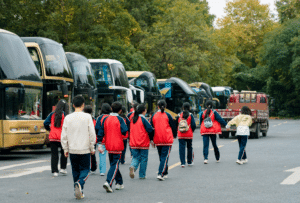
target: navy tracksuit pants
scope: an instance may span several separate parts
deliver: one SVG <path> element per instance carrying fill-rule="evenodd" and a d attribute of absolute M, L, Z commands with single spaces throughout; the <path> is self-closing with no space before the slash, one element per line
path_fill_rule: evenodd
<path fill-rule="evenodd" d="M 118 184 L 122 185 L 123 183 L 122 175 L 121 174 L 119 170 L 119 166 L 121 157 L 121 154 L 113 154 L 109 153 L 110 168 L 107 174 L 107 178 L 106 180 L 109 184 L 111 187 L 115 178 L 116 182 L 116 184 Z"/>
<path fill-rule="evenodd" d="M 74 183 L 79 182 L 79 185 L 80 183 L 82 190 L 84 187 L 84 185 L 89 175 L 90 167 L 90 161 L 91 155 L 90 153 L 88 154 L 70 154 L 70 160 L 72 168 L 72 172 Z"/>
<path fill-rule="evenodd" d="M 160 163 L 158 171 L 158 175 L 161 175 L 162 177 L 168 174 L 168 163 L 169 157 L 171 150 L 172 146 L 157 146 L 158 153 L 159 155 Z"/>

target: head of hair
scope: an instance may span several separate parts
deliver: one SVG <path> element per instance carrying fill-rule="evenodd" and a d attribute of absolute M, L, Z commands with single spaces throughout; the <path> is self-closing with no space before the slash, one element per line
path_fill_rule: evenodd
<path fill-rule="evenodd" d="M 101 114 L 110 114 L 112 111 L 111 106 L 107 103 L 103 103 L 101 107 Z"/>
<path fill-rule="evenodd" d="M 113 114 L 114 113 L 118 113 L 121 109 L 122 111 L 122 104 L 120 102 L 116 101 L 117 102 L 113 102 L 111 106 Z"/>
<path fill-rule="evenodd" d="M 250 108 L 247 106 L 243 106 L 241 109 L 241 113 L 245 115 L 252 115 Z"/>
<path fill-rule="evenodd" d="M 92 114 L 93 110 L 91 105 L 86 105 L 83 110 L 83 112 L 90 114 Z"/>
<path fill-rule="evenodd" d="M 158 106 L 162 113 L 164 113 L 164 111 L 167 105 L 165 100 L 159 100 L 158 102 Z"/>
<path fill-rule="evenodd" d="M 83 96 L 79 95 L 78 95 L 74 97 L 73 100 L 73 105 L 76 107 L 74 108 L 79 108 L 80 107 L 84 104 L 85 100 Z"/>
<path fill-rule="evenodd" d="M 136 110 L 136 109 L 139 104 L 135 101 L 132 102 L 132 107 L 134 110 L 135 112 Z"/>
<path fill-rule="evenodd" d="M 183 103 L 182 109 L 185 111 L 190 111 L 190 103 L 188 102 L 184 102 L 186 103 Z"/>
<path fill-rule="evenodd" d="M 67 102 L 63 99 L 59 100 L 57 104 L 54 112 L 55 114 L 54 122 L 54 126 L 59 128 L 60 127 L 61 127 L 62 114 L 65 112 L 65 114 L 68 114 L 69 112 L 69 110 Z"/>
<path fill-rule="evenodd" d="M 213 101 L 209 100 L 208 100 L 205 105 L 207 112 L 206 110 L 205 118 L 209 117 L 211 110 L 213 107 Z"/>
<path fill-rule="evenodd" d="M 134 113 L 133 119 L 133 123 L 136 123 L 139 117 L 139 114 L 141 114 L 146 110 L 146 106 L 143 104 L 139 104 L 141 105 L 138 105 L 135 112 Z"/>
<path fill-rule="evenodd" d="M 190 114 L 189 111 L 185 110 L 183 112 L 183 117 L 182 115 L 183 119 L 187 119 L 188 118 Z"/>
<path fill-rule="evenodd" d="M 121 117 L 125 118 L 126 117 L 126 113 L 127 111 L 125 107 L 123 105 L 122 107 L 122 111 L 120 115 Z"/>

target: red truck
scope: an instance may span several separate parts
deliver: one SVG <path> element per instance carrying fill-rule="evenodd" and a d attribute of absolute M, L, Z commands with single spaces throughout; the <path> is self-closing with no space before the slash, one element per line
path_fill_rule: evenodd
<path fill-rule="evenodd" d="M 261 93 L 254 91 L 242 91 L 238 93 L 232 94 L 228 100 L 227 107 L 226 109 L 215 109 L 226 122 L 230 121 L 231 119 L 240 114 L 240 110 L 243 106 L 247 106 L 252 110 L 252 115 L 253 123 L 250 128 L 250 138 L 259 138 L 261 133 L 263 136 L 267 136 L 267 132 L 269 127 L 269 114 L 268 101 L 268 97 L 265 93 Z M 218 136 L 221 138 L 228 138 L 230 132 L 233 137 L 236 132 L 236 126 L 232 126 L 229 130 L 222 126 L 222 134 Z"/>

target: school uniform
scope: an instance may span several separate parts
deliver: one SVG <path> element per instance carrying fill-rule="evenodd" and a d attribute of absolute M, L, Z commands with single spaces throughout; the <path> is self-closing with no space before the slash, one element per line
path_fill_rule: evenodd
<path fill-rule="evenodd" d="M 96 154 L 91 154 L 91 170 L 92 172 L 96 171 L 97 167 Z M 95 128 L 96 125 L 96 121 L 93 117 L 93 122 Z M 96 145 L 98 144 L 93 145 L 95 146 L 95 150 L 96 149 Z M 97 143 L 97 139 L 96 137 L 96 142 L 94 143 Z"/>
<path fill-rule="evenodd" d="M 154 130 L 150 123 L 147 120 L 144 115 L 140 114 L 136 122 L 136 123 L 131 122 L 130 127 L 130 146 L 132 150 L 133 157 L 132 158 L 131 167 L 134 167 L 134 171 L 136 171 L 138 167 L 139 166 L 140 166 L 139 173 L 139 178 L 144 178 L 146 177 L 146 173 L 148 158 L 148 153 L 151 139 L 152 141 L 153 139 L 153 134 L 151 134 Z"/>
<path fill-rule="evenodd" d="M 122 152 L 121 157 L 121 164 L 124 164 L 125 162 L 125 157 L 127 146 L 127 141 L 129 137 L 130 129 L 130 122 L 128 118 L 127 117 L 123 118 L 123 119 L 127 126 L 128 130 L 126 134 L 127 135 L 123 137 L 124 149 Z"/>
<path fill-rule="evenodd" d="M 127 126 L 122 118 L 116 113 L 111 113 L 110 115 L 105 118 L 104 119 L 102 124 L 99 130 L 97 138 L 98 138 L 98 143 L 102 143 L 103 137 L 105 137 L 105 142 L 106 150 L 108 151 L 109 155 L 110 164 L 110 168 L 107 174 L 107 180 L 106 178 L 107 183 L 111 186 L 115 178 L 116 180 L 116 184 L 123 185 L 123 181 L 122 176 L 119 170 L 119 163 L 121 158 L 121 154 L 124 149 L 123 137 L 126 136 L 126 133 L 128 130 Z"/>
<path fill-rule="evenodd" d="M 209 116 L 210 117 L 213 124 L 213 126 L 209 128 L 206 128 L 203 121 L 207 110 L 206 110 L 200 114 L 200 134 L 202 135 L 203 139 L 203 152 L 204 160 L 208 160 L 209 144 L 209 137 L 211 140 L 212 144 L 214 148 L 215 157 L 218 162 L 220 158 L 220 153 L 216 143 L 216 135 L 222 133 L 221 126 L 221 124 L 225 126 L 227 125 L 226 121 L 214 110 L 212 109 Z"/>
<path fill-rule="evenodd" d="M 189 117 L 186 120 L 189 127 L 188 131 L 184 132 L 180 132 L 178 129 L 177 133 L 179 144 L 179 153 L 181 164 L 181 165 L 185 165 L 186 164 L 185 153 L 185 146 L 187 146 L 187 161 L 189 165 L 193 163 L 194 157 L 193 149 L 192 145 L 193 137 L 193 133 L 196 128 L 196 124 L 193 115 L 190 113 Z M 180 113 L 176 119 L 176 121 L 177 127 L 182 119 L 183 121 L 183 113 Z"/>
<path fill-rule="evenodd" d="M 157 147 L 158 152 L 160 161 L 160 163 L 158 171 L 158 175 L 164 176 L 168 174 L 168 162 L 173 142 L 173 139 L 176 138 L 176 132 L 177 134 L 176 126 L 172 117 L 169 113 L 165 112 L 163 113 L 159 110 L 152 116 L 151 120 L 151 124 L 154 128 L 154 134 L 153 141 L 154 143 Z"/>

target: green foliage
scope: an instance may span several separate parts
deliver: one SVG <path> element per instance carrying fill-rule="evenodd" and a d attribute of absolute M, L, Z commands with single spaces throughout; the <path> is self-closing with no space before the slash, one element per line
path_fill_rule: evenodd
<path fill-rule="evenodd" d="M 298 0 L 277 0 L 276 3 L 276 5 L 280 22 L 282 23 L 288 20 L 300 17 L 300 1 Z"/>

